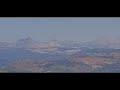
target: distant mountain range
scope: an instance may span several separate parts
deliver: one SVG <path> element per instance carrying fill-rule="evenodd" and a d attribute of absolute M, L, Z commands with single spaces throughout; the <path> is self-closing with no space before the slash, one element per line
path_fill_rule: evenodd
<path fill-rule="evenodd" d="M 103 36 L 105 37 L 98 38 L 95 40 L 88 42 L 84 43 L 83 46 L 91 48 L 95 48 L 93 49 L 98 48 L 109 48 L 116 49 L 120 49 L 120 38 L 110 37 L 111 36 L 107 37 L 109 36 Z"/>
<path fill-rule="evenodd" d="M 61 48 L 65 48 L 63 47 L 68 48 L 82 48 L 80 47 L 95 48 L 93 49 L 98 48 L 107 48 L 120 49 L 120 40 L 119 38 L 109 37 L 105 37 L 99 38 L 95 40 L 84 43 L 77 43 L 73 41 L 61 41 L 53 40 L 46 42 L 39 42 L 34 40 L 30 37 L 26 37 L 28 38 L 20 39 L 16 42 L 12 43 L 4 42 L 0 42 L 0 49 L 7 48 L 12 48 L 10 47 L 15 48 L 22 48 L 27 49 L 34 50 L 38 49 L 36 50 L 43 49 L 50 49 Z"/>

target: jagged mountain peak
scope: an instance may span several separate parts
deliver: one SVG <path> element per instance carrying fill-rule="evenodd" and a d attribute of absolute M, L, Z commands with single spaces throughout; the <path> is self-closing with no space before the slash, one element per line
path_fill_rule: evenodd
<path fill-rule="evenodd" d="M 16 42 L 16 47 L 25 48 L 29 48 L 33 46 L 33 45 L 37 43 L 36 41 L 31 38 L 33 37 L 28 36 L 28 37 L 20 39 Z"/>
<path fill-rule="evenodd" d="M 32 37 L 28 36 L 28 37 L 17 40 L 19 41 L 32 41 L 33 40 Z"/>
<path fill-rule="evenodd" d="M 29 36 L 25 39 L 28 40 L 33 40 L 31 36 Z"/>

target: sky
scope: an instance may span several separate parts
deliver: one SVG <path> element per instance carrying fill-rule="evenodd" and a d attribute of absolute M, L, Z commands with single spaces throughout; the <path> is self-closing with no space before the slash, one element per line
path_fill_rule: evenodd
<path fill-rule="evenodd" d="M 62 40 L 60 41 L 66 40 L 70 40 L 78 42 L 84 42 L 92 40 L 94 40 L 99 37 L 106 36 L 120 37 L 120 18 L 118 17 L 97 17 L 59 17 L 1 17 L 0 20 L 0 41 L 10 42 L 14 42 L 18 40 L 18 39 L 25 38 L 29 36 L 33 38 L 35 40 L 40 41 L 57 40 Z"/>

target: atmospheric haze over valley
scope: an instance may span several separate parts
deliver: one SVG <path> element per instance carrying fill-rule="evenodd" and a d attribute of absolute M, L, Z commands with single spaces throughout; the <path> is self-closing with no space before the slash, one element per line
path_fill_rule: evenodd
<path fill-rule="evenodd" d="M 34 18 L 30 17 L 32 18 L 0 18 L 0 72 L 8 72 L 6 73 L 13 72 L 23 72 L 27 73 L 29 72 L 34 73 L 38 72 L 39 73 L 69 73 L 69 72 L 73 73 L 100 72 L 98 73 L 105 72 L 120 72 L 120 22 L 120 18 L 83 18 L 85 17 L 77 18 L 79 17 L 73 18 L 63 18 L 61 17 L 57 18 Z"/>

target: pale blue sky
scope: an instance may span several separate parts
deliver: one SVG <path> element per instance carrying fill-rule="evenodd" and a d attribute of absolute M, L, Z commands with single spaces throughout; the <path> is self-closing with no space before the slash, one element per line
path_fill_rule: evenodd
<path fill-rule="evenodd" d="M 0 21 L 0 41 L 10 41 L 8 42 L 19 40 L 17 39 L 24 38 L 30 36 L 35 40 L 40 41 L 44 41 L 56 39 L 57 40 L 72 40 L 81 42 L 85 42 L 90 40 L 94 40 L 95 38 L 107 35 L 116 36 L 120 36 L 120 19 L 119 17 L 113 18 L 101 17 L 97 18 L 79 17 L 72 18 L 74 17 L 67 18 L 67 17 L 52 18 L 44 17 L 37 17 L 31 18 L 33 17 L 27 18 L 28 17 L 12 18 L 2 18 L 1 16 Z"/>

